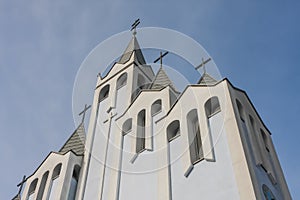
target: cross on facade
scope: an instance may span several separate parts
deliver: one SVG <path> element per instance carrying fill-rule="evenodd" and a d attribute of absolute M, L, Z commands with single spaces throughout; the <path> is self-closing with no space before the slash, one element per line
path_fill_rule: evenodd
<path fill-rule="evenodd" d="M 211 58 L 209 58 L 206 60 L 205 61 L 203 57 L 202 59 L 202 63 L 200 65 L 195 68 L 197 70 L 202 67 L 203 67 L 204 73 L 206 73 L 206 69 L 205 64 L 209 62 L 210 60 L 211 62 Z"/>
<path fill-rule="evenodd" d="M 160 67 L 162 67 L 162 58 L 168 54 L 170 52 L 167 52 L 169 51 L 165 52 L 163 55 L 161 51 L 160 53 L 160 55 L 155 61 L 154 59 L 154 63 L 158 62 L 160 59 Z"/>
<path fill-rule="evenodd" d="M 136 33 L 136 27 L 140 24 L 140 20 L 138 19 L 136 20 L 135 21 L 131 26 L 131 32 L 133 29 L 133 35 L 137 34 Z"/>
<path fill-rule="evenodd" d="M 78 116 L 83 115 L 82 118 L 82 124 L 84 121 L 86 112 L 91 106 L 90 104 L 88 107 L 86 103 L 83 111 L 78 114 L 80 115 Z"/>
<path fill-rule="evenodd" d="M 20 195 L 24 184 L 26 181 L 26 177 L 24 174 L 22 181 L 16 186 L 19 187 L 20 187 L 18 193 L 18 195 Z"/>

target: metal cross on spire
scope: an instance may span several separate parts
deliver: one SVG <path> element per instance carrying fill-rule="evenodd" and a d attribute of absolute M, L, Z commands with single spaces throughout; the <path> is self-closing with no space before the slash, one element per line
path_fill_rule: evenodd
<path fill-rule="evenodd" d="M 169 51 L 165 52 L 163 55 L 161 51 L 160 53 L 160 55 L 154 62 L 154 63 L 158 62 L 160 59 L 160 66 L 162 69 L 162 58 L 168 54 L 170 52 L 167 52 Z"/>
<path fill-rule="evenodd" d="M 140 19 L 139 19 L 135 20 L 135 21 L 131 26 L 131 31 L 133 31 L 133 35 L 136 35 L 136 28 L 140 23 Z"/>
<path fill-rule="evenodd" d="M 82 118 L 82 123 L 84 123 L 85 116 L 86 112 L 91 106 L 90 104 L 88 107 L 86 103 L 83 111 L 78 114 L 80 115 L 78 116 L 83 115 Z"/>
<path fill-rule="evenodd" d="M 209 58 L 206 60 L 205 61 L 203 57 L 202 59 L 202 63 L 198 66 L 195 68 L 197 70 L 202 67 L 203 67 L 204 75 L 206 72 L 206 68 L 205 64 L 209 62 L 210 60 L 211 62 L 211 58 Z"/>

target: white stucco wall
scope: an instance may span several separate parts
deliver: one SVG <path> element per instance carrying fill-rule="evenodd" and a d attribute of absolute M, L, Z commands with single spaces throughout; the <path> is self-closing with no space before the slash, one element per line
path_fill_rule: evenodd
<path fill-rule="evenodd" d="M 49 171 L 49 173 L 44 192 L 42 200 L 46 200 L 49 194 L 51 187 L 50 188 L 51 183 L 51 179 L 54 169 L 57 165 L 61 163 L 62 165 L 60 173 L 57 184 L 57 190 L 55 194 L 56 199 L 66 200 L 69 190 L 74 166 L 77 165 L 81 166 L 82 156 L 76 156 L 73 152 L 69 152 L 63 155 L 53 152 L 49 154 L 49 155 L 34 173 L 27 179 L 23 194 L 22 195 L 22 200 L 27 200 L 28 194 L 28 190 L 32 181 L 38 178 L 38 182 L 34 194 L 34 199 L 36 199 L 42 178 L 45 172 Z"/>

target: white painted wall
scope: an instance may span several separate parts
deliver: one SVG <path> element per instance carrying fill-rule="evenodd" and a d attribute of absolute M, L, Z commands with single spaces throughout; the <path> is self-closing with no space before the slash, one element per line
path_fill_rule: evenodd
<path fill-rule="evenodd" d="M 54 168 L 60 163 L 62 164 L 60 174 L 56 181 L 57 189 L 54 195 L 56 199 L 66 200 L 69 191 L 71 180 L 74 165 L 78 165 L 81 166 L 82 156 L 76 156 L 73 152 L 69 152 L 63 155 L 56 153 L 52 152 L 33 174 L 27 179 L 23 194 L 21 200 L 27 200 L 28 194 L 28 190 L 31 183 L 34 179 L 38 178 L 38 182 L 32 199 L 36 199 L 42 178 L 45 172 L 49 171 L 49 173 L 44 192 L 42 200 L 46 200 L 51 188 L 51 184 L 52 180 L 51 180 Z"/>

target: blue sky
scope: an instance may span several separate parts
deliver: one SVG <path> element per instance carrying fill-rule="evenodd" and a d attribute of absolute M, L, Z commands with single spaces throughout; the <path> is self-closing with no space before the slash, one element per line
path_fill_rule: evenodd
<path fill-rule="evenodd" d="M 262 1 L 257 0 L 163 1 L 128 1 L 116 0 L 86 1 L 56 0 L 46 1 L 30 0 L 26 1 L 0 0 L 0 87 L 1 95 L 0 112 L 0 124 L 1 128 L 0 153 L 2 177 L 0 183 L 0 199 L 11 199 L 18 190 L 16 186 L 24 174 L 30 175 L 51 150 L 58 150 L 75 128 L 72 115 L 72 93 L 73 85 L 78 68 L 89 52 L 99 43 L 112 35 L 129 29 L 132 22 L 137 18 L 141 18 L 141 26 L 145 27 L 150 26 L 170 28 L 186 34 L 198 41 L 214 59 L 223 77 L 227 77 L 236 86 L 246 91 L 267 126 L 273 134 L 273 140 L 293 198 L 300 199 L 299 141 L 298 124 L 300 108 L 299 104 L 300 100 L 299 88 L 300 84 L 300 50 L 299 1 L 268 0 Z"/>

